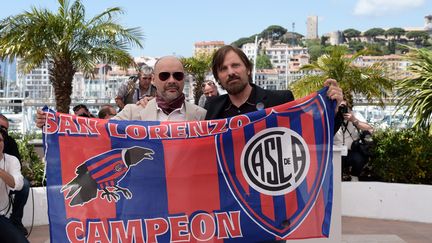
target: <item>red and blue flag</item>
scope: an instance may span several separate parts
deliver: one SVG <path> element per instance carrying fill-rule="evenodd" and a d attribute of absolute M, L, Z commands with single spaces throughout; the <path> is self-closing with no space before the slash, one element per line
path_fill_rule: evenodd
<path fill-rule="evenodd" d="M 282 239 L 320 238 L 329 236 L 332 202 L 332 148 L 335 104 L 326 97 L 326 88 L 308 96 L 279 106 L 220 120 L 177 122 L 104 120 L 76 116 L 48 111 L 47 122 L 44 128 L 44 143 L 47 153 L 47 184 L 51 241 L 56 242 L 172 242 L 258 242 Z"/>

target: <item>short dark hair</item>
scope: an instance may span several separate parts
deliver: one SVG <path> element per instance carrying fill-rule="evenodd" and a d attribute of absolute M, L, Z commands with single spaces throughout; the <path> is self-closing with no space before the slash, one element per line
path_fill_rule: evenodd
<path fill-rule="evenodd" d="M 226 55 L 231 51 L 232 51 L 238 55 L 246 67 L 246 68 L 249 72 L 248 79 L 249 77 L 249 82 L 252 82 L 252 65 L 250 61 L 244 52 L 240 49 L 231 45 L 226 45 L 220 48 L 214 53 L 212 61 L 212 72 L 214 77 L 219 83 L 220 85 L 220 81 L 218 75 L 218 71 L 221 67 L 223 64 Z"/>
<path fill-rule="evenodd" d="M 86 112 L 90 112 L 89 111 L 86 105 L 82 104 L 79 104 L 73 107 L 73 111 L 76 112 L 82 108 L 84 108 Z"/>
<path fill-rule="evenodd" d="M 8 134 L 7 130 L 1 129 L 0 128 L 0 133 L 2 136 L 4 140 L 5 141 L 8 135 Z"/>

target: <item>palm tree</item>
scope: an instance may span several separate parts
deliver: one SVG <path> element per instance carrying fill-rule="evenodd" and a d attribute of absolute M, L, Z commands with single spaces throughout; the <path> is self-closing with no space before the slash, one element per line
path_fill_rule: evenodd
<path fill-rule="evenodd" d="M 181 58 L 181 61 L 183 64 L 187 73 L 191 74 L 194 78 L 195 80 L 193 94 L 194 92 L 194 98 L 195 104 L 198 104 L 198 102 L 200 98 L 203 93 L 201 88 L 205 80 L 206 75 L 210 70 L 211 63 L 212 59 L 212 55 L 210 54 L 203 53 L 199 53 L 195 56 L 194 56 L 187 58 Z"/>
<path fill-rule="evenodd" d="M 400 100 L 397 105 L 399 110 L 404 110 L 410 117 L 414 118 L 415 122 L 413 126 L 417 129 L 428 131 L 432 136 L 432 51 L 425 49 L 418 49 L 410 48 L 410 51 L 406 58 L 412 63 L 407 69 L 412 73 L 412 76 L 396 82 L 396 90 Z"/>
<path fill-rule="evenodd" d="M 127 52 L 131 45 L 142 47 L 141 41 L 142 35 L 139 28 L 126 28 L 116 23 L 115 17 L 123 12 L 120 8 L 116 7 L 108 9 L 88 20 L 85 19 L 85 9 L 80 0 L 76 0 L 72 4 L 67 0 L 58 0 L 60 6 L 56 14 L 46 9 L 37 9 L 33 6 L 30 11 L 8 17 L 0 21 L 0 59 L 8 57 L 12 59 L 20 57 L 24 64 L 21 68 L 25 73 L 40 65 L 46 59 L 50 62 L 49 69 L 50 81 L 54 88 L 57 112 L 68 113 L 71 100 L 73 75 L 78 71 L 86 73 L 91 73 L 96 63 L 103 61 L 117 64 L 123 67 L 133 66 L 133 59 Z"/>
<path fill-rule="evenodd" d="M 324 80 L 331 78 L 337 80 L 339 85 L 343 90 L 344 96 L 348 103 L 353 104 L 353 94 L 363 95 L 368 101 L 372 101 L 373 98 L 377 98 L 382 107 L 384 104 L 384 98 L 388 95 L 392 88 L 392 81 L 385 76 L 384 68 L 382 63 L 376 63 L 367 67 L 359 67 L 352 64 L 359 57 L 365 53 L 363 50 L 352 55 L 347 55 L 347 49 L 343 46 L 333 46 L 328 48 L 325 54 L 320 57 L 311 64 L 306 65 L 301 68 L 304 70 L 319 70 L 322 74 L 316 75 L 306 76 L 292 84 L 291 87 L 296 97 L 301 97 L 306 95 L 321 88 Z"/>

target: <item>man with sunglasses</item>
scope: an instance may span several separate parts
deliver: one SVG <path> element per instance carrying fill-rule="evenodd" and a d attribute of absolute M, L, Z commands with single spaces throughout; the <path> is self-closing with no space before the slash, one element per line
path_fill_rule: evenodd
<path fill-rule="evenodd" d="M 145 97 L 154 97 L 156 94 L 156 86 L 152 85 L 153 77 L 153 69 L 148 66 L 144 66 L 140 68 L 137 77 L 133 77 L 127 82 L 120 86 L 116 98 L 115 96 L 115 101 L 120 110 L 127 104 L 135 104 L 141 99 Z"/>
<path fill-rule="evenodd" d="M 23 178 L 23 182 L 22 187 L 10 191 L 10 194 L 14 196 L 12 204 L 12 212 L 9 218 L 10 222 L 15 225 L 15 227 L 25 236 L 29 235 L 27 229 L 23 226 L 22 221 L 24 211 L 24 207 L 27 202 L 30 187 L 30 183 L 27 179 Z M 2 114 L 0 114 L 0 128 L 3 133 L 3 153 L 10 155 L 16 158 L 21 165 L 21 157 L 19 151 L 18 146 L 14 138 L 8 135 L 9 122 L 7 118 Z"/>
<path fill-rule="evenodd" d="M 204 120 L 206 110 L 196 105 L 186 101 L 183 93 L 184 83 L 184 67 L 178 58 L 171 56 L 167 56 L 159 59 L 155 65 L 155 69 L 154 84 L 157 90 L 156 98 L 149 101 L 145 107 L 141 105 L 133 104 L 129 104 L 125 105 L 124 109 L 111 119 L 124 120 L 162 121 L 185 121 Z M 36 126 L 41 128 L 45 125 L 46 115 L 42 110 L 38 109 L 36 115 Z"/>
<path fill-rule="evenodd" d="M 156 63 L 154 70 L 154 83 L 157 91 L 156 98 L 149 101 L 145 107 L 133 104 L 126 105 L 123 110 L 116 115 L 113 119 L 126 120 L 177 121 L 200 120 L 204 119 L 206 111 L 202 108 L 186 101 L 183 92 L 185 75 L 184 74 L 184 67 L 178 58 L 171 56 L 161 57 Z"/>

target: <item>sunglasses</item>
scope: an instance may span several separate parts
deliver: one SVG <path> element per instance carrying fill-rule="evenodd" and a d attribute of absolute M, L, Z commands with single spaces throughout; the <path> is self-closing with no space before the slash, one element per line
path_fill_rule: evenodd
<path fill-rule="evenodd" d="M 158 76 L 161 81 L 165 81 L 169 79 L 171 75 L 172 75 L 174 79 L 178 81 L 182 81 L 184 78 L 184 73 L 182 72 L 176 72 L 172 73 L 168 72 L 160 72 Z"/>
<path fill-rule="evenodd" d="M 1 124 L 0 129 L 1 129 L 7 132 L 8 130 L 8 128 L 2 125 Z"/>

